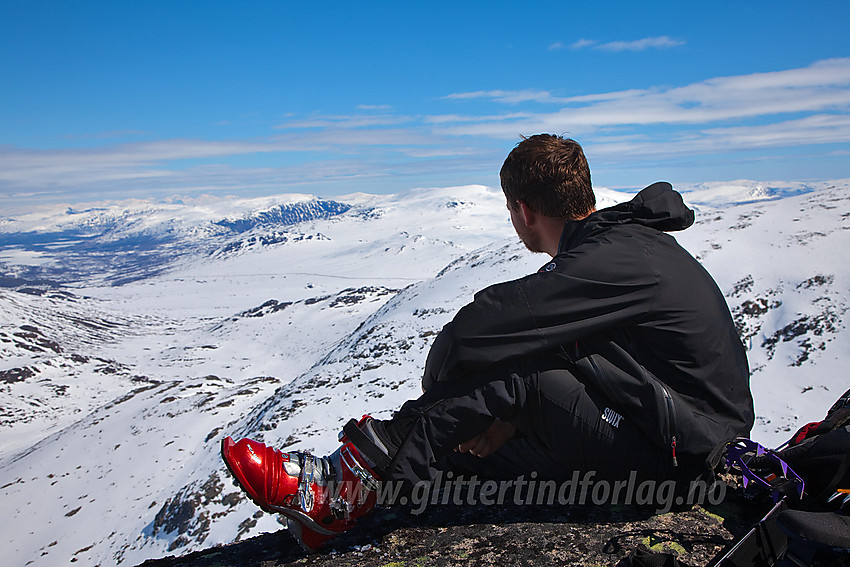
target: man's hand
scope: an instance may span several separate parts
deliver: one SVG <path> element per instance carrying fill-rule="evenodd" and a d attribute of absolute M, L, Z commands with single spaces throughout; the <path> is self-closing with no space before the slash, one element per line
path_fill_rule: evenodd
<path fill-rule="evenodd" d="M 468 452 L 473 455 L 482 458 L 486 457 L 498 450 L 505 442 L 514 436 L 516 429 L 511 423 L 501 421 L 496 419 L 490 427 L 483 433 L 459 445 L 456 449 L 461 452 Z"/>

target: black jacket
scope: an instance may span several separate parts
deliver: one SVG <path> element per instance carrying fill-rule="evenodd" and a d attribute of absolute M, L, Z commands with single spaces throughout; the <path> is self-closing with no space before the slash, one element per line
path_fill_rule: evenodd
<path fill-rule="evenodd" d="M 536 273 L 477 292 L 473 302 L 462 308 L 440 334 L 426 364 L 426 379 L 451 380 L 511 358 L 558 350 L 565 359 L 565 366 L 606 394 L 613 408 L 637 424 L 652 441 L 689 455 L 704 455 L 719 443 L 750 432 L 754 417 L 746 356 L 722 293 L 706 270 L 666 232 L 685 229 L 693 223 L 694 215 L 668 183 L 656 183 L 641 191 L 632 201 L 598 211 L 583 220 L 566 223 L 556 256 Z"/>

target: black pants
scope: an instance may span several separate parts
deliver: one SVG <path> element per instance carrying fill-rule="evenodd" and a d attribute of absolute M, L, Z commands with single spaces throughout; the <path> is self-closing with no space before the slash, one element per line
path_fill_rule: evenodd
<path fill-rule="evenodd" d="M 514 361 L 499 371 L 489 370 L 455 381 L 434 383 L 420 398 L 406 402 L 392 419 L 381 422 L 383 429 L 398 447 L 383 480 L 399 481 L 409 486 L 418 482 L 434 480 L 441 471 L 452 471 L 456 474 L 475 475 L 482 479 L 506 480 L 533 473 L 540 479 L 567 480 L 577 473 L 594 472 L 594 478 L 616 481 L 630 478 L 656 480 L 693 478 L 699 475 L 699 459 L 681 459 L 675 468 L 670 450 L 652 443 L 627 417 L 621 416 L 595 388 L 579 380 L 565 360 L 555 354 Z M 484 459 L 455 451 L 456 446 L 487 430 L 495 418 L 514 423 L 518 433 L 497 451 Z"/>

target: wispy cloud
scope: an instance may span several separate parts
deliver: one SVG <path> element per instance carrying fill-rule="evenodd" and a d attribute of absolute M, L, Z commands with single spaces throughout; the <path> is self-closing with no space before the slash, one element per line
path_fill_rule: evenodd
<path fill-rule="evenodd" d="M 193 139 L 177 139 L 84 148 L 58 149 L 31 149 L 0 147 L 0 191 L 5 197 L 36 201 L 35 197 L 76 200 L 98 194 L 166 195 L 185 192 L 236 192 L 257 190 L 281 192 L 293 187 L 380 179 L 401 172 L 413 172 L 438 165 L 445 171 L 460 170 L 468 157 L 480 154 L 481 148 L 461 145 L 451 139 L 439 138 L 421 129 L 403 129 L 388 127 L 353 127 L 349 122 L 342 126 L 332 119 L 325 128 L 318 125 L 308 130 L 294 128 L 263 140 L 208 141 Z M 242 156 L 266 164 L 262 166 L 235 166 L 233 158 Z M 427 158 L 428 165 L 418 163 Z M 301 160 L 297 155 L 310 157 Z"/>
<path fill-rule="evenodd" d="M 588 48 L 596 46 L 599 42 L 595 40 L 584 39 L 580 39 L 572 44 L 570 44 L 569 48 L 574 50 L 579 49 Z"/>
<path fill-rule="evenodd" d="M 165 164 L 187 160 L 208 159 L 267 152 L 280 151 L 282 144 L 263 142 L 183 140 L 175 139 L 160 141 L 88 148 L 47 150 L 6 148 L 0 150 L 0 183 L 7 186 L 16 187 L 31 185 L 53 187 L 63 187 L 87 184 L 170 177 L 174 172 Z"/>
<path fill-rule="evenodd" d="M 295 120 L 275 126 L 276 129 L 308 128 L 341 128 L 352 129 L 368 127 L 396 125 L 412 121 L 413 117 L 391 114 L 366 114 L 362 115 L 338 115 L 318 116 L 311 118 L 300 120 Z"/>
<path fill-rule="evenodd" d="M 111 139 L 131 137 L 135 136 L 148 135 L 149 132 L 138 130 L 112 130 L 114 131 L 109 131 L 84 134 L 71 134 L 63 136 L 66 139 L 74 140 L 77 139 Z"/>
<path fill-rule="evenodd" d="M 569 48 L 573 50 L 588 49 L 617 52 L 622 51 L 641 51 L 649 49 L 666 49 L 685 45 L 686 41 L 666 36 L 657 36 L 628 41 L 621 41 L 601 42 L 597 40 L 583 38 L 576 41 L 569 45 Z M 550 50 L 557 49 L 563 49 L 564 45 L 560 42 L 555 42 L 549 48 Z"/>
<path fill-rule="evenodd" d="M 664 156 L 669 159 L 747 151 L 751 155 L 820 144 L 832 144 L 822 155 L 840 155 L 850 143 L 850 57 L 817 62 L 800 69 L 712 78 L 689 84 L 563 96 L 549 89 L 492 89 L 448 94 L 440 100 L 445 112 L 426 115 L 406 114 L 378 105 L 367 105 L 350 114 L 289 115 L 284 122 L 270 127 L 267 136 L 244 140 L 173 139 L 131 143 L 109 143 L 81 148 L 40 149 L 0 147 L 0 190 L 4 196 L 29 194 L 56 195 L 119 188 L 125 192 L 151 189 L 163 193 L 187 191 L 238 191 L 256 187 L 284 191 L 296 186 L 356 183 L 345 191 L 366 190 L 381 180 L 398 185 L 414 176 L 442 175 L 456 178 L 471 171 L 496 171 L 505 151 L 522 135 L 544 132 L 566 133 L 580 139 L 592 154 L 622 164 Z"/>
<path fill-rule="evenodd" d="M 425 122 L 431 124 L 451 123 L 455 124 L 462 123 L 483 123 L 503 121 L 511 121 L 529 118 L 535 115 L 530 112 L 523 113 L 500 114 L 490 115 L 465 115 L 453 114 L 429 116 L 424 118 Z"/>
<path fill-rule="evenodd" d="M 819 114 L 804 118 L 757 126 L 724 127 L 708 129 L 701 132 L 704 138 L 725 145 L 731 144 L 738 148 L 746 148 L 759 147 L 763 148 L 792 146 L 803 141 L 807 144 L 826 144 L 847 142 L 850 138 L 850 115 Z M 722 149 L 721 145 L 713 149 Z"/>
<path fill-rule="evenodd" d="M 516 91 L 508 90 L 489 90 L 485 91 L 479 91 L 449 94 L 442 98 L 449 100 L 464 100 L 487 99 L 510 104 L 516 104 L 528 102 L 538 102 L 543 103 L 562 102 L 567 99 L 560 99 L 552 96 L 551 92 L 547 91 L 533 90 L 520 90 Z"/>
<path fill-rule="evenodd" d="M 531 102 L 546 104 L 567 104 L 620 99 L 627 98 L 647 91 L 634 89 L 624 91 L 567 97 L 554 96 L 551 91 L 535 90 L 528 90 L 487 90 L 448 94 L 442 98 L 449 100 L 467 101 L 474 100 L 488 100 L 501 103 L 516 104 Z"/>
<path fill-rule="evenodd" d="M 673 132 L 667 132 L 661 136 L 655 134 L 627 136 L 595 136 L 587 146 L 589 151 L 597 158 L 606 158 L 621 163 L 652 159 L 662 159 L 673 160 L 691 156 L 702 156 L 714 154 L 727 154 L 738 159 L 756 159 L 752 155 L 783 148 L 795 148 L 795 153 L 802 147 L 823 144 L 850 143 L 850 116 L 817 115 L 800 119 L 789 120 L 767 125 L 723 127 Z M 818 176 L 814 171 L 812 177 Z"/>
<path fill-rule="evenodd" d="M 776 72 L 716 78 L 679 87 L 662 87 L 558 98 L 546 93 L 548 99 L 565 104 L 560 109 L 549 112 L 528 113 L 513 120 L 474 121 L 469 123 L 459 119 L 457 126 L 443 132 L 453 134 L 516 137 L 518 132 L 553 131 L 593 132 L 603 128 L 663 125 L 702 124 L 733 120 L 744 120 L 783 114 L 834 111 L 845 113 L 850 110 L 850 58 L 821 61 L 804 68 Z M 511 92 L 502 91 L 481 91 L 474 93 L 452 95 L 456 99 L 487 97 L 496 102 L 512 102 Z M 517 91 L 517 98 L 527 91 Z M 544 100 L 541 95 L 534 100 Z"/>
<path fill-rule="evenodd" d="M 508 106 L 509 111 L 486 118 L 477 114 L 444 116 L 433 124 L 435 132 L 446 136 L 483 137 L 517 140 L 519 135 L 543 132 L 567 134 L 581 140 L 592 155 L 618 167 L 655 161 L 702 163 L 713 155 L 727 155 L 731 159 L 752 163 L 778 159 L 789 152 L 796 156 L 801 147 L 816 156 L 816 146 L 850 144 L 850 57 L 816 62 L 808 66 L 790 70 L 715 78 L 680 86 L 667 86 L 564 97 L 549 91 L 539 91 L 533 102 L 546 102 L 555 108 L 535 107 L 527 103 L 521 106 L 525 112 L 516 112 L 514 100 L 529 91 L 482 91 L 451 97 L 458 101 L 483 99 Z M 824 157 L 840 155 L 830 148 L 822 153 Z"/>

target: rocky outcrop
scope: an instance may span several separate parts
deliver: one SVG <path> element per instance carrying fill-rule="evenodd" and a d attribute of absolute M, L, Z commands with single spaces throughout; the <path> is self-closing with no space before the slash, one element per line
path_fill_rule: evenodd
<path fill-rule="evenodd" d="M 616 565 L 632 551 L 642 546 L 652 550 L 673 553 L 685 566 L 711 565 L 719 554 L 752 527 L 764 513 L 765 504 L 755 504 L 732 497 L 717 506 L 707 505 L 656 515 L 649 509 L 621 506 L 436 506 L 417 516 L 391 509 L 381 510 L 362 521 L 355 529 L 336 540 L 318 553 L 306 555 L 284 529 L 247 540 L 186 555 L 146 561 L 144 567 L 216 567 L 254 565 L 269 567 L 300 565 L 337 567 L 350 566 L 513 565 Z"/>

